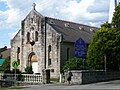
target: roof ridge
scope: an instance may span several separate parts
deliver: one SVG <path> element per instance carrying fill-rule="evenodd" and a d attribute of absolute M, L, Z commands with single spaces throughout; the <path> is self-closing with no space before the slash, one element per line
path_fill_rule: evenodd
<path fill-rule="evenodd" d="M 94 28 L 99 28 L 97 27 L 88 25 L 75 22 L 65 20 L 57 18 L 45 16 L 46 17 L 50 19 L 58 20 L 62 22 L 70 23 L 78 25 L 86 26 Z"/>

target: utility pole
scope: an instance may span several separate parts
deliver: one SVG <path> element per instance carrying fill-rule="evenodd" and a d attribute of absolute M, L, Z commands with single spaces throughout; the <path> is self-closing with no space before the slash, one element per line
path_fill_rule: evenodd
<path fill-rule="evenodd" d="M 104 67 L 106 73 L 106 53 L 104 56 Z"/>
<path fill-rule="evenodd" d="M 112 21 L 113 14 L 115 10 L 115 7 L 118 5 L 119 1 L 120 0 L 110 0 L 109 13 L 109 23 L 113 22 Z"/>

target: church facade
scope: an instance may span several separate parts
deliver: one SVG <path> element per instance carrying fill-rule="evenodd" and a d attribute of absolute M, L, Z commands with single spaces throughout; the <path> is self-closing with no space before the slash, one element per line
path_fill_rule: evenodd
<path fill-rule="evenodd" d="M 42 70 L 46 69 L 50 69 L 50 73 L 51 77 L 59 77 L 60 72 L 60 68 L 63 64 L 63 63 L 69 59 L 74 57 L 74 44 L 77 39 L 82 38 L 88 46 L 91 40 L 93 35 L 97 29 L 96 27 L 93 27 L 81 24 L 71 22 L 57 19 L 52 18 L 43 16 L 38 12 L 35 10 L 35 6 L 33 6 L 33 8 L 26 17 L 21 23 L 21 28 L 15 36 L 11 41 L 11 69 L 13 69 L 12 64 L 12 63 L 14 60 L 18 60 L 20 65 L 18 67 L 20 71 L 24 72 L 25 69 L 27 65 L 32 65 L 33 71 L 35 73 L 42 73 Z"/>

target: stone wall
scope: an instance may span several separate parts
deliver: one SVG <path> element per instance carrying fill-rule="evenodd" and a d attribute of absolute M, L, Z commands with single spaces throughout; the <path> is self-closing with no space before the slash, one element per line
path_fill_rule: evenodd
<path fill-rule="evenodd" d="M 113 72 L 98 71 L 86 71 L 74 70 L 70 72 L 74 73 L 73 74 L 72 80 L 72 84 L 85 84 L 98 82 L 103 81 L 113 80 L 120 79 L 120 72 L 115 71 Z"/>

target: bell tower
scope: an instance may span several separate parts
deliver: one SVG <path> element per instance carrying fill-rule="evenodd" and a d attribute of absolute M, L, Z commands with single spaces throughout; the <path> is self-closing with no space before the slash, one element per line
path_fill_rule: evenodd
<path fill-rule="evenodd" d="M 119 1 L 120 0 L 110 0 L 110 2 L 109 6 L 110 4 L 109 9 L 109 23 L 111 23 L 114 11 L 115 11 L 115 7 L 118 5 Z"/>

